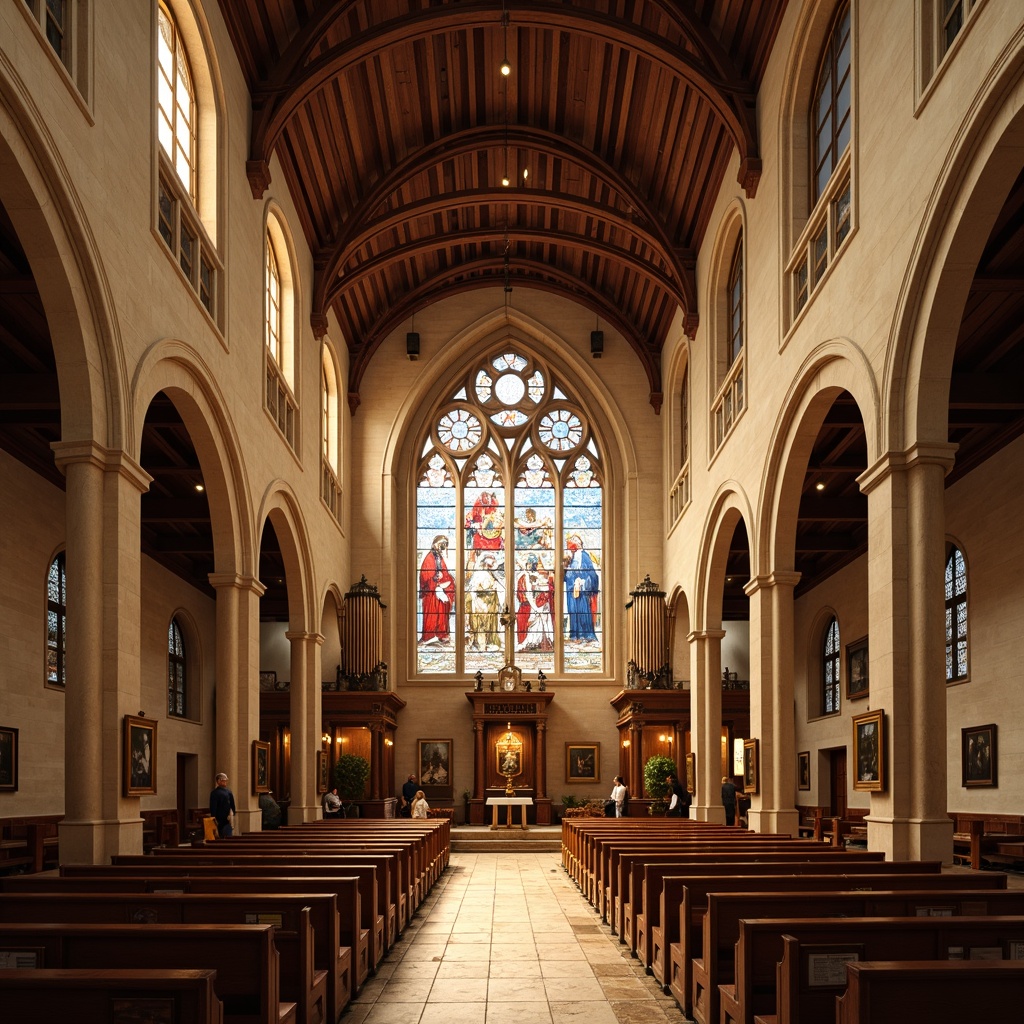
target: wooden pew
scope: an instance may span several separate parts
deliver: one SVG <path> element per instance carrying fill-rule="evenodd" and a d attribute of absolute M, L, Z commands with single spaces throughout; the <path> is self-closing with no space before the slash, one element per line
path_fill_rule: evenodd
<path fill-rule="evenodd" d="M 315 876 L 305 877 L 265 874 L 265 868 L 232 867 L 230 876 L 223 875 L 224 865 L 191 866 L 187 872 L 170 865 L 117 867 L 110 865 L 62 865 L 62 876 L 54 877 L 52 885 L 42 875 L 33 886 L 19 879 L 4 880 L 3 888 L 9 891 L 38 890 L 59 892 L 58 883 L 65 878 L 70 882 L 95 880 L 102 890 L 124 882 L 126 891 L 141 891 L 158 893 L 183 889 L 190 892 L 242 893 L 259 892 L 324 892 L 334 896 L 338 915 L 339 977 L 347 973 L 349 997 L 354 998 L 372 970 L 369 934 L 361 907 L 364 896 L 372 901 L 375 895 L 371 874 L 364 872 L 361 876 L 345 874 L 352 866 L 341 869 L 319 867 Z M 142 890 L 131 889 L 129 882 L 142 882 Z M 96 891 L 90 885 L 84 891 Z"/>
<path fill-rule="evenodd" d="M 670 862 L 645 863 L 634 867 L 642 872 L 636 930 L 636 954 L 644 965 L 667 990 L 668 982 L 668 954 L 670 943 L 679 941 L 679 918 L 678 909 L 683 897 L 684 880 Z M 832 876 L 854 873 L 861 877 L 877 875 L 892 876 L 912 875 L 917 878 L 939 876 L 942 863 L 868 861 L 851 864 L 843 862 L 826 862 L 822 870 L 814 873 Z M 883 885 L 865 885 L 866 888 L 887 888 Z M 846 884 L 836 883 L 835 888 L 851 888 Z M 670 900 L 665 899 L 666 885 L 669 889 Z M 985 887 L 999 887 L 997 882 Z M 927 888 L 919 883 L 916 888 Z M 786 873 L 770 871 L 769 874 Z M 700 905 L 702 911 L 704 905 L 703 899 Z M 669 909 L 665 918 L 665 906 Z"/>
<path fill-rule="evenodd" d="M 852 871 L 859 864 L 871 862 L 874 855 L 869 855 L 825 848 L 799 850 L 795 847 L 788 849 L 751 849 L 724 847 L 709 847 L 696 852 L 680 853 L 678 857 L 679 873 L 700 864 L 735 864 L 737 873 L 742 873 L 738 865 L 754 863 L 761 864 L 827 863 L 837 865 L 842 864 Z M 631 950 L 635 949 L 636 938 L 633 918 L 627 923 L 627 900 L 631 898 L 632 893 L 623 893 L 618 905 L 618 923 L 620 936 Z M 633 855 L 626 855 L 620 863 L 620 871 L 625 867 L 632 868 Z M 672 856 L 665 859 L 657 858 L 654 862 L 666 863 Z M 650 858 L 650 853 L 640 856 Z"/>
<path fill-rule="evenodd" d="M 4 892 L 61 894 L 76 893 L 106 894 L 112 897 L 127 894 L 151 894 L 160 898 L 156 908 L 159 920 L 175 923 L 250 923 L 253 915 L 274 915 L 282 902 L 294 907 L 308 909 L 312 932 L 312 962 L 314 971 L 326 978 L 326 1019 L 336 1022 L 358 990 L 353 973 L 353 934 L 358 935 L 358 910 L 348 924 L 343 934 L 339 902 L 343 898 L 320 879 L 205 877 L 85 876 L 73 877 L 41 875 L 4 880 Z M 290 963 L 284 959 L 287 949 L 283 936 L 274 936 L 282 957 L 282 992 L 288 1000 Z M 359 901 L 356 879 L 351 879 L 345 899 Z M 142 900 L 139 905 L 143 909 L 153 908 L 153 901 Z M 166 899 L 175 898 L 175 905 L 169 913 Z M 128 909 L 129 919 L 135 909 Z"/>
<path fill-rule="evenodd" d="M 43 968 L 0 970 L 0 1001 L 6 1021 L 107 1021 L 112 1011 L 127 1013 L 157 1001 L 166 1008 L 168 1024 L 223 1024 L 223 1007 L 215 992 L 215 970 L 132 969 L 77 969 Z"/>
<path fill-rule="evenodd" d="M 277 874 L 298 875 L 325 875 L 332 870 L 336 875 L 360 877 L 362 928 L 369 931 L 369 970 L 373 973 L 387 951 L 385 923 L 389 916 L 387 894 L 390 882 L 382 876 L 387 865 L 378 857 L 355 855 L 351 858 L 341 855 L 314 857 L 299 857 L 276 853 L 256 854 L 229 854 L 207 855 L 205 847 L 184 858 L 165 851 L 150 855 L 118 855 L 113 858 L 115 868 L 172 869 L 168 873 L 187 874 L 202 868 L 214 868 L 218 874 L 234 874 L 238 872 L 271 877 Z M 62 873 L 70 873 L 69 866 L 62 866 Z"/>
<path fill-rule="evenodd" d="M 274 929 L 268 925 L 176 925 L 77 923 L 17 922 L 0 924 L 0 944 L 8 948 L 42 950 L 43 961 L 56 967 L 103 972 L 140 961 L 159 964 L 165 968 L 215 970 L 214 988 L 223 1005 L 225 1022 L 237 1024 L 290 1024 L 297 1021 L 297 1004 L 280 1000 L 278 951 L 274 942 Z M 80 1019 L 76 1013 L 69 1019 Z"/>
<path fill-rule="evenodd" d="M 67 893 L 59 895 L 19 894 L 29 901 L 35 895 L 43 906 L 11 906 L 0 893 L 0 939 L 6 945 L 17 929 L 32 923 L 66 932 L 80 927 L 84 931 L 94 926 L 130 925 L 156 931 L 182 926 L 205 927 L 210 935 L 216 927 L 243 925 L 271 925 L 278 977 L 274 985 L 281 1001 L 295 1006 L 295 1024 L 320 1024 L 327 1019 L 328 1007 L 327 993 L 328 971 L 316 967 L 312 912 L 305 897 L 273 894 L 242 896 L 215 894 L 193 896 L 185 894 L 119 894 L 106 892 L 85 896 Z M 166 963 L 167 967 L 215 967 L 213 962 L 180 960 Z M 46 958 L 53 966 L 90 967 L 92 963 Z M 209 935 L 196 931 L 193 936 L 202 946 Z M 225 978 L 217 986 L 223 1000 Z M 231 1003 L 226 1003 L 226 1015 L 232 1016 Z M 153 962 L 162 962 L 155 953 Z"/>
<path fill-rule="evenodd" d="M 704 990 L 699 1005 L 695 1000 L 693 1017 L 700 1024 L 708 1024 L 712 1019 L 708 1014 L 720 1008 L 720 1013 L 713 1018 L 724 1024 L 753 1024 L 754 1015 L 775 1013 L 776 966 L 783 954 L 782 935 L 790 935 L 802 945 L 814 945 L 834 958 L 845 955 L 865 961 L 906 959 L 919 960 L 947 960 L 960 956 L 971 958 L 971 950 L 998 949 L 1002 955 L 1009 942 L 1024 942 L 1024 916 L 963 917 L 785 918 L 741 920 L 735 951 L 735 980 L 716 986 L 717 999 L 710 999 L 710 988 Z"/>
<path fill-rule="evenodd" d="M 986 1024 L 1019 1024 L 1024 996 L 1024 963 L 1009 961 L 996 962 L 976 961 L 936 962 L 880 962 L 852 963 L 847 965 L 848 981 L 845 993 L 836 1000 L 836 1024 L 904 1024 L 907 1018 L 906 1007 L 912 1006 L 916 1017 L 921 1020 L 951 1020 L 982 1021 Z"/>
<path fill-rule="evenodd" d="M 692 997 L 692 960 L 703 956 L 703 928 L 709 893 L 742 893 L 799 891 L 826 892 L 877 890 L 931 890 L 1006 891 L 1006 875 L 956 875 L 939 873 L 940 862 L 893 862 L 858 866 L 854 875 L 827 865 L 767 866 L 763 872 L 757 865 L 741 868 L 746 874 L 727 877 L 734 869 L 723 868 L 713 875 L 709 869 L 704 876 L 668 877 L 663 880 L 661 898 L 663 927 L 652 936 L 652 972 L 672 993 L 685 1012 L 689 1014 Z M 904 867 L 934 868 L 933 873 L 883 873 L 886 867 L 897 869 Z M 667 976 L 656 973 L 667 969 Z M 666 944 L 668 963 L 665 967 Z M 785 869 L 786 874 L 774 873 Z"/>

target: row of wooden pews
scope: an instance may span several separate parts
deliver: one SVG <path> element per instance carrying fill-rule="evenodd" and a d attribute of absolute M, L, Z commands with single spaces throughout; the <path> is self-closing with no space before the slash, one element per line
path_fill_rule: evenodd
<path fill-rule="evenodd" d="M 812 1021 L 877 1022 L 877 998 L 902 998 L 902 1013 L 916 1006 L 914 991 L 934 984 L 944 966 L 986 1009 L 971 1016 L 995 1024 L 1018 1019 L 1024 1000 L 1024 892 L 1006 890 L 1007 877 L 1001 873 L 943 874 L 939 862 L 886 862 L 880 853 L 848 849 L 812 839 L 756 835 L 739 829 L 677 819 L 572 819 L 563 822 L 562 865 L 612 931 L 676 999 L 683 1013 L 702 1024 L 794 1024 Z M 1008 991 L 1016 994 L 1012 1002 L 999 1004 Z"/>
<path fill-rule="evenodd" d="M 55 975 L 53 991 L 66 990 L 84 1001 L 117 998 L 128 1007 L 122 1017 L 129 1020 L 132 1001 L 163 1000 L 173 1009 L 175 1023 L 223 1019 L 228 1024 L 336 1024 L 348 1004 L 396 941 L 449 861 L 450 820 L 385 821 L 337 819 L 183 847 L 171 847 L 140 856 L 116 856 L 110 865 L 62 865 L 60 875 L 16 876 L 0 880 L 0 956 L 12 970 L 0 970 L 0 1005 L 6 1005 L 9 986 L 29 1000 L 37 985 L 29 976 Z M 159 965 L 163 974 L 135 987 L 136 977 L 124 977 L 122 990 L 103 979 L 146 964 Z M 214 970 L 215 1011 L 201 993 L 210 970 Z M 169 995 L 145 994 L 156 982 L 167 982 Z M 191 985 L 189 997 L 172 994 Z"/>

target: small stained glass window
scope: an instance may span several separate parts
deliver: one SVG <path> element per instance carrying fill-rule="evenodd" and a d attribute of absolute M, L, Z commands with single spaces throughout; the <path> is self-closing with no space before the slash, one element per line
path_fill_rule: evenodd
<path fill-rule="evenodd" d="M 830 621 L 825 633 L 823 645 L 822 679 L 822 714 L 837 714 L 840 709 L 840 636 L 838 620 L 834 616 Z"/>

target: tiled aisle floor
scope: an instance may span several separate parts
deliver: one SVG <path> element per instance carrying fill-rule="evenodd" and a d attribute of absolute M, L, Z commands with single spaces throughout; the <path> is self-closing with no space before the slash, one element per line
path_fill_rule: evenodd
<path fill-rule="evenodd" d="M 560 854 L 452 854 L 450 865 L 378 971 L 346 1013 L 346 1024 L 582 1024 L 653 1024 L 684 1020 L 672 996 L 666 996 L 601 922 L 561 867 Z"/>

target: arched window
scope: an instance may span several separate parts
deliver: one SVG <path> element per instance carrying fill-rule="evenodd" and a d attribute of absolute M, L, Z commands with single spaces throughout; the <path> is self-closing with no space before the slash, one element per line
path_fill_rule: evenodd
<path fill-rule="evenodd" d="M 266 409 L 291 447 L 295 447 L 296 404 L 292 386 L 294 366 L 295 310 L 294 279 L 284 228 L 273 213 L 268 218 L 265 240 L 265 340 L 266 362 Z"/>
<path fill-rule="evenodd" d="M 547 366 L 510 348 L 479 362 L 435 410 L 422 442 L 416 489 L 417 585 L 417 672 L 471 674 L 498 670 L 506 661 L 510 641 L 518 668 L 530 672 L 592 673 L 604 669 L 602 569 L 604 521 L 601 450 L 585 412 Z"/>
<path fill-rule="evenodd" d="M 172 618 L 168 631 L 168 715 L 176 717 L 186 717 L 188 708 L 187 696 L 187 661 L 185 645 L 177 618 Z"/>
<path fill-rule="evenodd" d="M 66 664 L 66 561 L 64 552 L 59 552 L 49 567 L 47 586 L 47 636 L 46 659 L 46 683 L 64 688 L 66 682 L 65 668 Z"/>
<path fill-rule="evenodd" d="M 813 141 L 813 155 L 812 198 L 815 203 L 824 193 L 827 185 L 850 141 L 851 135 L 851 45 L 849 4 L 844 4 L 838 11 L 820 62 L 811 111 L 811 137 Z"/>
<path fill-rule="evenodd" d="M 808 219 L 788 268 L 792 284 L 792 312 L 794 316 L 804 308 L 852 229 L 851 145 L 853 122 L 853 72 L 850 4 L 845 1 L 836 11 L 825 39 L 810 99 L 809 124 L 810 193 L 807 203 Z"/>
<path fill-rule="evenodd" d="M 161 146 L 182 185 L 194 204 L 196 199 L 197 137 L 196 97 L 188 54 L 172 13 L 161 3 L 158 13 L 158 136 Z"/>
<path fill-rule="evenodd" d="M 961 550 L 953 544 L 949 550 L 945 566 L 945 642 L 946 682 L 964 681 L 968 675 L 968 616 L 966 564 Z"/>
<path fill-rule="evenodd" d="M 321 457 L 322 461 L 321 496 L 337 520 L 341 518 L 341 494 L 339 460 L 339 400 L 338 375 L 331 349 L 325 344 L 322 351 L 321 382 Z"/>
<path fill-rule="evenodd" d="M 159 168 L 156 210 L 156 228 L 190 287 L 206 311 L 217 320 L 219 313 L 217 298 L 219 279 L 222 269 L 212 241 L 216 234 L 216 147 L 215 143 L 216 125 L 208 69 L 200 63 L 207 96 L 205 119 L 201 115 L 193 61 L 181 26 L 169 4 L 159 4 L 157 23 L 157 136 L 159 144 Z M 200 123 L 209 139 L 201 145 Z M 206 195 L 200 196 L 199 183 L 202 176 Z M 196 37 L 195 47 L 202 59 L 202 46 Z M 200 175 L 200 158 L 204 161 L 204 174 Z M 189 25 L 194 37 L 196 27 Z"/>
<path fill-rule="evenodd" d="M 714 438 L 714 451 L 721 445 L 745 406 L 745 373 L 744 369 L 745 323 L 743 238 L 741 233 L 734 248 L 725 284 L 725 324 L 718 341 L 718 367 L 725 372 L 719 379 L 719 387 L 713 405 L 715 429 Z"/>
<path fill-rule="evenodd" d="M 837 714 L 840 709 L 840 632 L 837 617 L 832 617 L 825 631 L 822 648 L 822 714 Z"/>

